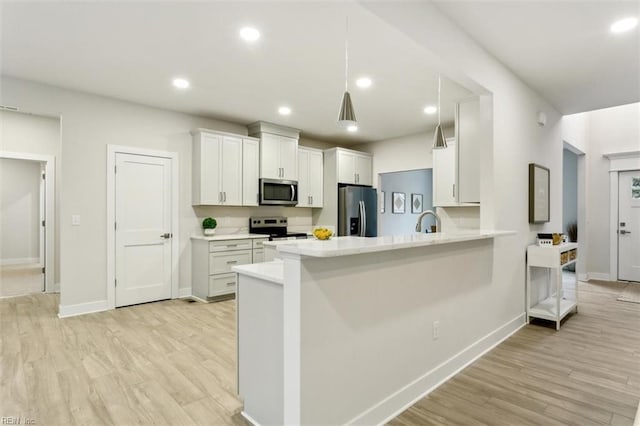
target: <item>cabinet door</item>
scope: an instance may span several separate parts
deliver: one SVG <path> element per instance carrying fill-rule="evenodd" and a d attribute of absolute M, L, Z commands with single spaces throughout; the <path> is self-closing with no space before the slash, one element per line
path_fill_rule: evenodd
<path fill-rule="evenodd" d="M 444 149 L 433 150 L 433 206 L 449 206 L 457 204 L 456 189 L 456 147 L 453 140 L 447 140 L 448 147 Z"/>
<path fill-rule="evenodd" d="M 243 139 L 242 162 L 242 205 L 247 206 L 258 206 L 259 179 L 259 143 L 257 140 L 247 139 Z"/>
<path fill-rule="evenodd" d="M 202 133 L 200 141 L 200 204 L 206 205 L 217 205 L 221 204 L 221 175 L 219 165 L 221 158 L 221 151 L 222 137 L 218 135 Z"/>
<path fill-rule="evenodd" d="M 222 179 L 223 205 L 242 205 L 242 139 L 237 137 L 224 136 L 222 139 L 222 158 L 219 167 L 222 174 L 221 181 Z"/>
<path fill-rule="evenodd" d="M 356 183 L 360 185 L 372 185 L 372 157 L 368 156 L 357 155 L 355 159 L 356 163 Z"/>
<path fill-rule="evenodd" d="M 481 141 L 479 100 L 474 100 L 461 102 L 458 106 L 457 117 L 458 182 L 458 202 L 463 203 L 480 203 L 480 168 L 481 164 L 480 159 L 481 152 L 480 151 Z"/>
<path fill-rule="evenodd" d="M 291 180 L 297 181 L 299 179 L 298 172 L 298 140 L 294 138 L 280 136 L 280 166 L 282 169 L 282 179 Z"/>
<path fill-rule="evenodd" d="M 263 133 L 261 134 L 260 149 L 260 178 L 282 179 L 280 161 L 280 136 L 264 133 Z"/>
<path fill-rule="evenodd" d="M 299 171 L 298 178 L 298 203 L 296 207 L 309 207 L 311 203 L 310 197 L 309 178 L 309 161 L 310 151 L 299 149 L 298 154 L 298 167 Z"/>
<path fill-rule="evenodd" d="M 323 207 L 323 152 L 310 151 L 308 161 L 309 191 L 309 195 L 311 198 L 311 207 Z"/>
<path fill-rule="evenodd" d="M 351 153 L 342 151 L 338 151 L 337 155 L 338 163 L 338 182 L 340 183 L 355 184 L 355 155 Z"/>
<path fill-rule="evenodd" d="M 265 262 L 265 254 L 264 249 L 256 249 L 254 250 L 253 251 L 253 263 L 260 263 Z"/>

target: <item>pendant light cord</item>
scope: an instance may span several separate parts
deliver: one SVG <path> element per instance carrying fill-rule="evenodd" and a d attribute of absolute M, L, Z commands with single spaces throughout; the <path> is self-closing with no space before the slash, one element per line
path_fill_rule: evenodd
<path fill-rule="evenodd" d="M 348 92 L 348 16 L 346 17 L 345 30 L 345 92 Z"/>
<path fill-rule="evenodd" d="M 442 124 L 441 123 L 441 78 L 439 74 L 438 81 L 438 125 Z"/>

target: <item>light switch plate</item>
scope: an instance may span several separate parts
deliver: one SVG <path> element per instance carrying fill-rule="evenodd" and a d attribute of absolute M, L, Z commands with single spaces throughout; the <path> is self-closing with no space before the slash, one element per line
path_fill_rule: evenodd
<path fill-rule="evenodd" d="M 80 215 L 72 215 L 72 226 L 79 226 L 80 224 Z"/>

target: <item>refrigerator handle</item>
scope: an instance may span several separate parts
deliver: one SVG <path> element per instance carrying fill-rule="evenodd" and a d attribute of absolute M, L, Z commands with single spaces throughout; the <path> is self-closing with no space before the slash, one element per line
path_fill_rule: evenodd
<path fill-rule="evenodd" d="M 366 215 L 364 203 L 363 201 L 359 201 L 359 234 L 360 238 L 365 236 L 366 222 Z"/>
<path fill-rule="evenodd" d="M 366 236 L 367 228 L 366 230 L 367 223 L 367 219 L 366 206 L 364 201 L 362 201 L 363 218 L 362 233 L 361 237 L 366 237 Z"/>

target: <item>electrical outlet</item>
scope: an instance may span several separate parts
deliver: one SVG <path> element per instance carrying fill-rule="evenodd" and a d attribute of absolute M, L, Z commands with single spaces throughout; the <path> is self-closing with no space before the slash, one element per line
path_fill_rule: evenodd
<path fill-rule="evenodd" d="M 434 321 L 432 331 L 433 329 L 433 340 L 437 340 L 439 338 L 440 332 L 440 322 L 438 321 Z"/>

